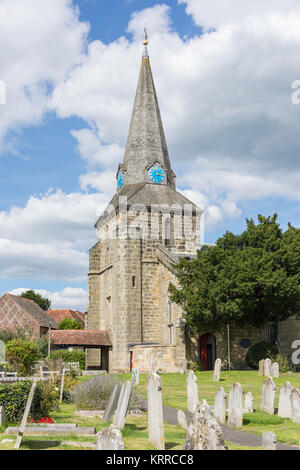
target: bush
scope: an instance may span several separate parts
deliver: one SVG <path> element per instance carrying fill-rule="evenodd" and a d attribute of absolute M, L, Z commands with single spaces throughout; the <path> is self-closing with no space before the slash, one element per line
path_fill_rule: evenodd
<path fill-rule="evenodd" d="M 14 371 L 17 371 L 19 375 L 29 375 L 33 369 L 34 363 L 39 357 L 38 348 L 35 342 L 29 340 L 19 339 L 13 339 L 6 344 L 6 359 Z"/>
<path fill-rule="evenodd" d="M 105 376 L 98 376 L 90 380 L 75 387 L 71 392 L 72 402 L 75 403 L 78 409 L 94 409 L 101 410 L 105 409 L 109 397 L 115 385 L 118 381 L 117 378 L 107 375 Z M 137 409 L 146 410 L 146 404 L 144 399 L 136 394 L 137 393 L 133 390 L 129 405 L 129 409 Z"/>
<path fill-rule="evenodd" d="M 85 355 L 84 351 L 80 350 L 76 350 L 70 351 L 62 349 L 55 351 L 51 352 L 50 356 L 50 360 L 59 360 L 63 362 L 79 362 L 80 366 L 80 369 L 84 370 L 85 368 Z"/>
<path fill-rule="evenodd" d="M 277 362 L 279 366 L 279 371 L 283 373 L 284 372 L 288 372 L 292 370 L 290 362 L 288 358 L 278 354 L 275 358 L 275 362 Z"/>
<path fill-rule="evenodd" d="M 77 330 L 82 329 L 82 325 L 75 319 L 67 318 L 63 318 L 58 324 L 58 329 L 63 330 Z"/>
<path fill-rule="evenodd" d="M 263 359 L 269 358 L 273 361 L 275 361 L 278 354 L 279 354 L 278 347 L 272 344 L 265 341 L 260 341 L 262 342 L 257 343 L 250 347 L 246 355 L 246 364 L 253 369 L 257 369 L 259 365 L 259 361 Z"/>
<path fill-rule="evenodd" d="M 0 385 L 0 406 L 4 406 L 5 410 L 6 420 L 9 422 L 17 422 L 21 420 L 23 416 L 32 384 L 32 381 L 25 381 L 10 384 L 9 383 Z M 57 408 L 57 392 L 53 390 L 49 382 L 44 383 L 40 381 L 37 385 L 32 404 L 30 416 L 37 419 L 46 416 L 48 416 L 50 412 Z"/>

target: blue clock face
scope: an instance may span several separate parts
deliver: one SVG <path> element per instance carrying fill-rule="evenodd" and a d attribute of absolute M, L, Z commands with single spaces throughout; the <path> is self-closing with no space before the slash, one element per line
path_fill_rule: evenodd
<path fill-rule="evenodd" d="M 121 170 L 120 173 L 119 173 L 117 182 L 118 184 L 118 188 L 121 188 L 123 186 L 124 176 Z"/>
<path fill-rule="evenodd" d="M 155 183 L 162 183 L 164 180 L 166 176 L 165 172 L 164 171 L 161 167 L 157 166 L 153 167 L 149 170 L 149 176 L 152 182 Z"/>

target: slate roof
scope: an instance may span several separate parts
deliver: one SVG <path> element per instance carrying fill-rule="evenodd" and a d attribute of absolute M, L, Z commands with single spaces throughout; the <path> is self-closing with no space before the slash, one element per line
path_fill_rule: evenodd
<path fill-rule="evenodd" d="M 51 339 L 54 345 L 63 346 L 61 345 L 78 346 L 96 346 L 94 347 L 104 346 L 111 347 L 112 345 L 111 339 L 108 331 L 104 330 L 51 330 Z"/>
<path fill-rule="evenodd" d="M 51 328 L 57 328 L 57 323 L 38 305 L 33 301 L 17 296 L 10 294 L 5 294 L 10 297 L 24 309 L 28 313 L 41 325 L 39 326 L 47 327 L 51 326 Z"/>
<path fill-rule="evenodd" d="M 65 318 L 76 319 L 84 328 L 85 324 L 85 314 L 79 311 L 75 311 L 68 309 L 52 309 L 47 311 L 47 313 L 54 321 L 58 323 Z"/>

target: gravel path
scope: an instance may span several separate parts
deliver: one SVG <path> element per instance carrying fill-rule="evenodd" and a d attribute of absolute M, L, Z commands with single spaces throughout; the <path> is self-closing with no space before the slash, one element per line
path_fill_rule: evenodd
<path fill-rule="evenodd" d="M 262 442 L 260 436 L 257 436 L 244 431 L 233 430 L 227 426 L 222 426 L 221 425 L 225 440 L 235 444 L 237 444 L 249 447 L 261 447 Z M 163 408 L 164 418 L 169 424 L 173 425 L 177 425 L 177 409 L 172 408 L 165 406 Z M 299 450 L 299 447 L 291 446 L 277 442 L 277 450 Z M 188 424 L 190 424 L 192 418 L 185 412 Z"/>

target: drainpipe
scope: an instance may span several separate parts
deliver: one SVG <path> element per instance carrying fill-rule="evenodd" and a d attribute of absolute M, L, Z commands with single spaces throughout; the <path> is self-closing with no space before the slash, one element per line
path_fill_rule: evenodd
<path fill-rule="evenodd" d="M 230 328 L 228 323 L 227 326 L 227 335 L 228 351 L 228 369 L 230 372 L 231 367 L 230 350 Z"/>

